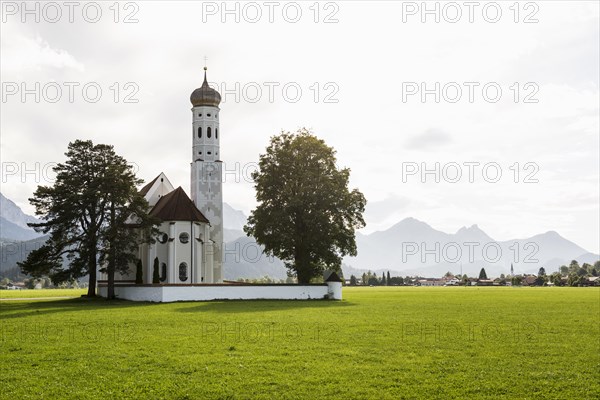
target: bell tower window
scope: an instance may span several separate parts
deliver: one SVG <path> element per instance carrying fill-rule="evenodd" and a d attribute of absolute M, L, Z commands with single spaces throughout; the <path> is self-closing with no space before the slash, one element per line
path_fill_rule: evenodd
<path fill-rule="evenodd" d="M 211 127 L 208 127 L 207 130 L 207 138 L 211 138 L 212 134 L 211 131 Z"/>
<path fill-rule="evenodd" d="M 218 139 L 218 128 L 215 128 L 215 139 Z"/>
<path fill-rule="evenodd" d="M 198 134 L 198 138 L 202 138 L 202 127 L 198 127 L 197 134 Z"/>

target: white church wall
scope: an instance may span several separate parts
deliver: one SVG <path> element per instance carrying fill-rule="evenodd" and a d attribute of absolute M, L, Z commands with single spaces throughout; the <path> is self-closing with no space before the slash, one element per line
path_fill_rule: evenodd
<path fill-rule="evenodd" d="M 342 300 L 342 286 L 340 282 L 330 282 L 322 285 L 202 285 L 133 285 L 115 286 L 115 294 L 117 298 L 134 301 L 167 302 L 188 301 L 233 300 L 254 300 L 258 299 L 289 300 L 332 299 Z M 99 292 L 100 296 L 106 296 L 106 286 L 99 286 Z"/>

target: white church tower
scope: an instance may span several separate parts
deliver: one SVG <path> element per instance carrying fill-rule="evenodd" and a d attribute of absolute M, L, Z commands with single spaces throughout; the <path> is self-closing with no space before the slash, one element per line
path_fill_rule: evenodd
<path fill-rule="evenodd" d="M 202 239 L 212 241 L 212 246 L 206 246 L 207 250 L 211 248 L 214 254 L 208 254 L 204 256 L 213 258 L 213 271 L 207 271 L 206 282 L 222 282 L 223 232 L 222 166 L 220 159 L 220 152 L 219 105 L 221 101 L 221 96 L 217 91 L 209 87 L 207 80 L 205 66 L 204 71 L 204 81 L 201 87 L 193 91 L 190 97 L 192 105 L 192 136 L 191 191 L 192 199 L 195 205 L 210 222 L 210 238 Z"/>

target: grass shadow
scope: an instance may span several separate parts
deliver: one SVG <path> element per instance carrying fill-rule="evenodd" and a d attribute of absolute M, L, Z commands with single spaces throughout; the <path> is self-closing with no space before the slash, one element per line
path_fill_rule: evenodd
<path fill-rule="evenodd" d="M 227 313 L 242 313 L 263 312 L 287 310 L 313 308 L 317 310 L 326 310 L 339 309 L 354 306 L 354 303 L 346 301 L 318 300 L 264 300 L 219 300 L 204 302 L 183 302 L 179 304 L 191 305 L 188 307 L 180 307 L 175 309 L 176 312 L 189 313 L 202 313 L 206 312 Z"/>
<path fill-rule="evenodd" d="M 30 301 L 26 300 L 20 301 L 5 301 L 0 304 L 0 313 L 2 320 L 24 317 L 37 316 L 68 312 L 79 312 L 83 311 L 87 312 L 94 311 L 105 310 L 113 308 L 124 308 L 145 306 L 149 306 L 159 303 L 136 302 L 121 300 L 113 300 L 109 301 L 99 297 L 94 299 L 84 298 L 58 299 L 38 300 Z"/>

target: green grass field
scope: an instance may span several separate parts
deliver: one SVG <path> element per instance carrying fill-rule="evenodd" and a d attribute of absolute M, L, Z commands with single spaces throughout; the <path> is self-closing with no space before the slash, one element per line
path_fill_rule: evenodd
<path fill-rule="evenodd" d="M 11 301 L 0 301 L 2 328 L 0 371 L 1 397 L 8 399 L 46 398 L 69 399 L 105 398 L 184 399 L 323 399 L 430 399 L 435 398 L 596 399 L 600 398 L 600 288 L 344 288 L 344 301 L 244 301 L 156 304 L 83 299 Z"/>
<path fill-rule="evenodd" d="M 87 293 L 87 289 L 41 289 L 39 290 L 0 290 L 0 299 L 25 298 L 36 298 L 59 297 L 79 297 Z"/>

